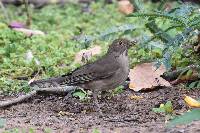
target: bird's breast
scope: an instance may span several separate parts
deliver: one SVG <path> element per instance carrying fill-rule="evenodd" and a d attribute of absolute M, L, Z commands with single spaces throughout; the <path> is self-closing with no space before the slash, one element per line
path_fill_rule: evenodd
<path fill-rule="evenodd" d="M 129 62 L 127 54 L 127 51 L 123 52 L 118 58 L 117 56 L 118 59 L 117 60 L 124 72 L 125 73 L 129 72 Z"/>
<path fill-rule="evenodd" d="M 103 90 L 113 89 L 124 83 L 128 77 L 129 71 L 129 66 L 128 55 L 127 57 L 125 53 L 117 57 L 117 59 L 116 59 L 120 66 L 120 67 L 115 73 L 115 74 L 107 79 L 99 81 L 96 82 L 99 82 L 99 89 L 100 87 L 102 91 Z"/>

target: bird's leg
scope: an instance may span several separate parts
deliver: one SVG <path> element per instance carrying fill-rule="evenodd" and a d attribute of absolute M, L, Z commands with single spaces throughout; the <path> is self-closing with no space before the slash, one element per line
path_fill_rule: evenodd
<path fill-rule="evenodd" d="M 76 89 L 72 89 L 74 90 L 70 90 L 64 98 L 65 100 L 69 100 L 67 99 L 72 98 L 72 94 L 74 93 Z"/>
<path fill-rule="evenodd" d="M 97 111 L 99 112 L 100 116 L 103 116 L 103 114 L 98 101 L 98 91 L 94 91 L 93 94 L 94 102 L 97 107 Z"/>

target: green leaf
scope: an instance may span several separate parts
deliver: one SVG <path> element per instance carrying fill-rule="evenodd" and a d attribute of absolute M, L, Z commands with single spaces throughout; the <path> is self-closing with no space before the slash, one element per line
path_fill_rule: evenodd
<path fill-rule="evenodd" d="M 35 132 L 33 128 L 29 128 L 29 133 L 35 133 Z"/>
<path fill-rule="evenodd" d="M 171 56 L 172 56 L 170 52 L 168 51 L 163 55 L 162 62 L 163 64 L 167 70 L 170 70 L 171 68 Z"/>
<path fill-rule="evenodd" d="M 198 83 L 198 81 L 194 81 L 196 82 L 192 82 L 189 86 L 189 90 L 190 89 L 196 88 L 196 87 Z"/>
<path fill-rule="evenodd" d="M 184 23 L 184 21 L 183 21 L 179 18 L 178 18 L 175 16 L 163 13 L 153 13 L 155 12 L 151 13 L 146 13 L 140 12 L 142 13 L 139 12 L 135 12 L 137 13 L 133 13 L 127 16 L 128 17 L 148 17 L 163 18 L 168 19 L 178 23 L 182 25 L 183 26 L 187 25 Z"/>
<path fill-rule="evenodd" d="M 156 113 L 161 113 L 165 112 L 164 108 L 153 108 L 152 111 Z"/>
<path fill-rule="evenodd" d="M 100 133 L 100 131 L 96 128 L 94 129 L 93 129 L 92 133 Z"/>
<path fill-rule="evenodd" d="M 185 113 L 181 116 L 176 117 L 167 124 L 167 127 L 172 127 L 177 125 L 186 124 L 190 123 L 195 120 L 200 120 L 200 109 L 193 109 L 192 111 L 188 112 Z"/>
<path fill-rule="evenodd" d="M 99 34 L 101 35 L 98 36 L 98 38 L 104 39 L 110 35 L 113 34 L 121 32 L 131 31 L 136 29 L 134 25 L 132 24 L 125 24 L 118 26 L 114 26 L 109 28 L 103 32 Z"/>
<path fill-rule="evenodd" d="M 86 96 L 87 95 L 85 91 L 81 90 L 77 90 L 79 91 L 75 91 L 72 95 L 75 97 L 79 97 L 80 100 L 83 100 Z"/>
<path fill-rule="evenodd" d="M 160 107 L 158 108 L 153 108 L 152 111 L 156 113 L 163 113 L 163 112 L 167 114 L 171 114 L 173 111 L 173 106 L 171 102 L 172 101 L 169 101 L 165 104 L 160 104 Z"/>
<path fill-rule="evenodd" d="M 0 118 L 0 128 L 3 128 L 6 124 L 6 119 L 2 118 Z"/>
<path fill-rule="evenodd" d="M 45 128 L 44 131 L 44 133 L 52 133 L 52 129 L 50 128 Z"/>
<path fill-rule="evenodd" d="M 124 90 L 123 91 L 124 87 L 122 86 L 118 86 L 120 87 L 115 88 L 113 93 L 115 94 L 119 94 L 123 92 Z"/>
<path fill-rule="evenodd" d="M 198 81 L 197 88 L 200 88 L 200 81 Z"/>
<path fill-rule="evenodd" d="M 173 111 L 173 106 L 171 102 L 172 101 L 168 101 L 165 105 L 164 108 L 166 113 L 172 113 Z"/>

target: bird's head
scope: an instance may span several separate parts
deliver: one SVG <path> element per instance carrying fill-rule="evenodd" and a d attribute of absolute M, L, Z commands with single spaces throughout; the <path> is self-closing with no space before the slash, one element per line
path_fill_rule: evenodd
<path fill-rule="evenodd" d="M 128 39 L 122 38 L 121 39 L 117 39 L 113 41 L 111 45 L 109 46 L 108 53 L 114 53 L 112 52 L 120 53 L 124 53 L 122 52 L 126 51 L 132 46 L 136 44 L 136 41 L 129 41 Z"/>

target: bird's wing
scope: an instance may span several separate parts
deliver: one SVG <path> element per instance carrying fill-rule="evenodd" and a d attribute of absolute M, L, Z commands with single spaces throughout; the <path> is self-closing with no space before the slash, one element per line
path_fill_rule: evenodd
<path fill-rule="evenodd" d="M 56 77 L 34 81 L 29 85 L 31 86 L 46 87 L 62 85 L 76 85 L 86 83 L 90 81 L 97 80 L 109 77 L 113 75 L 120 67 L 116 60 L 111 56 L 106 56 L 106 57 L 89 64 L 87 64 L 75 70 L 68 74 Z"/>
<path fill-rule="evenodd" d="M 65 80 L 60 84 L 66 84 L 71 85 L 82 84 L 90 81 L 102 79 L 112 76 L 120 67 L 119 65 L 113 57 L 108 56 L 107 58 L 103 58 L 97 61 L 90 64 L 87 64 L 75 70 L 69 74 L 61 76 L 65 78 Z"/>

